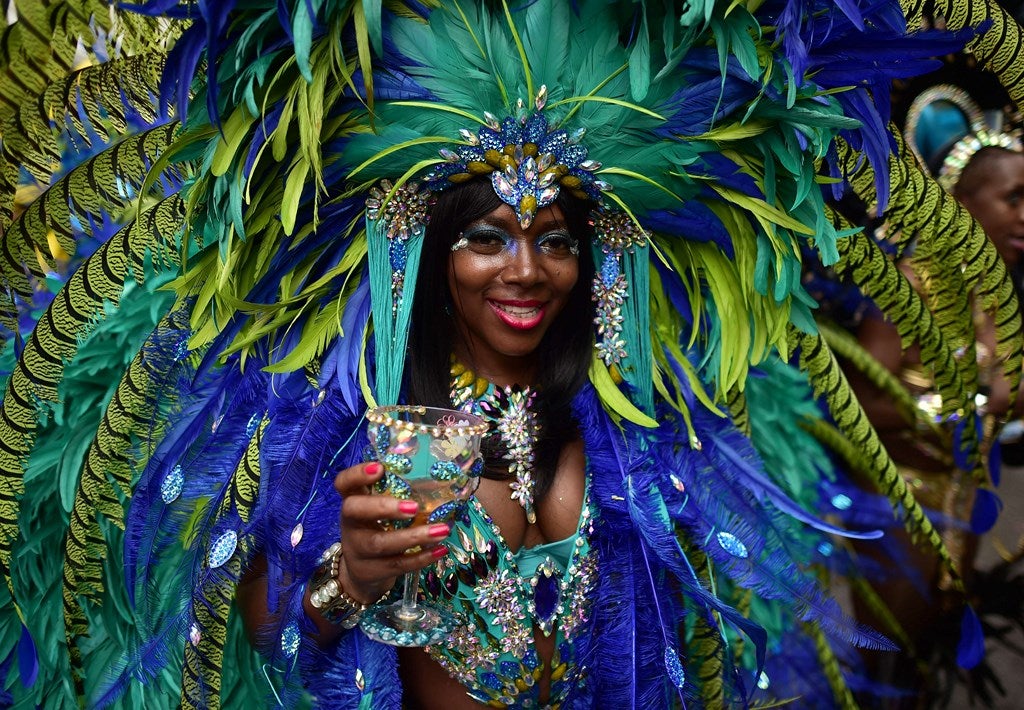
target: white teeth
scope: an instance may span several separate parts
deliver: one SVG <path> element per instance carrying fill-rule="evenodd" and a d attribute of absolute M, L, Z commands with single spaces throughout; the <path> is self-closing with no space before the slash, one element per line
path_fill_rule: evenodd
<path fill-rule="evenodd" d="M 495 303 L 495 304 L 500 310 L 518 318 L 524 318 L 534 316 L 538 314 L 540 309 L 536 307 L 529 307 L 517 306 Z"/>

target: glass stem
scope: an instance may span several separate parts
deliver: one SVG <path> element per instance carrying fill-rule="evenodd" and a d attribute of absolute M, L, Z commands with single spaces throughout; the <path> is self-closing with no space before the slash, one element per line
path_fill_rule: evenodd
<path fill-rule="evenodd" d="M 417 600 L 419 581 L 419 576 L 418 572 L 412 572 L 404 574 L 404 584 L 403 597 L 400 609 L 397 611 L 397 615 L 400 619 L 407 620 L 416 620 L 422 615 L 422 611 L 417 607 Z"/>

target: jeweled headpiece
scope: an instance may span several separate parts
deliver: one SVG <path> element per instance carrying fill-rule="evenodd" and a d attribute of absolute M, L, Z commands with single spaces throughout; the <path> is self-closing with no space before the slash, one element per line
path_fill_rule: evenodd
<path fill-rule="evenodd" d="M 967 91 L 955 85 L 943 84 L 928 88 L 916 97 L 909 108 L 904 133 L 908 146 L 923 164 L 928 164 L 933 154 L 939 154 L 955 139 L 937 170 L 936 180 L 948 191 L 952 192 L 959 180 L 961 173 L 978 151 L 992 146 L 1018 152 L 1023 150 L 1019 130 L 1005 130 L 1006 118 L 1003 112 L 984 112 Z"/>
<path fill-rule="evenodd" d="M 500 120 L 489 112 L 484 112 L 485 125 L 477 133 L 461 128 L 460 135 L 467 144 L 455 150 L 444 148 L 439 153 L 446 161 L 433 169 L 426 177 L 426 183 L 435 190 L 442 190 L 451 183 L 461 183 L 476 177 L 488 175 L 497 196 L 515 210 L 521 227 L 528 228 L 539 209 L 549 205 L 557 198 L 562 187 L 570 190 L 579 198 L 601 202 L 601 190 L 611 189 L 609 184 L 595 179 L 593 172 L 601 167 L 600 163 L 588 159 L 588 150 L 579 142 L 585 133 L 585 128 L 579 128 L 571 134 L 562 129 L 551 127 L 543 113 L 548 95 L 546 86 L 541 86 L 533 102 L 536 111 L 528 114 L 522 101 L 517 102 L 518 116 Z"/>

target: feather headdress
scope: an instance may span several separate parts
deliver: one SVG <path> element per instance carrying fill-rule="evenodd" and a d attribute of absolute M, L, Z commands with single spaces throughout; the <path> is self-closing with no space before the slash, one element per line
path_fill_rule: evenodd
<path fill-rule="evenodd" d="M 86 233 L 112 211 L 125 226 L 78 266 L 25 342 L 0 409 L 0 561 L 12 592 L 12 558 L 30 453 L 37 444 L 39 407 L 57 399 L 64 368 L 108 303 L 119 304 L 126 280 L 147 281 L 147 266 L 174 275 L 175 304 L 125 372 L 67 497 L 74 500 L 62 593 L 73 666 L 80 666 L 76 638 L 114 580 L 100 570 L 106 521 L 125 527 L 128 597 L 147 638 L 128 640 L 115 674 L 91 695 L 108 701 L 171 668 L 179 671 L 183 706 L 217 705 L 234 589 L 255 549 L 265 554 L 277 623 L 260 634 L 270 661 L 266 674 L 294 692 L 296 676 L 346 679 L 341 695 L 380 707 L 396 703 L 391 655 L 355 634 L 334 659 L 313 655 L 296 599 L 325 542 L 338 534 L 331 473 L 360 459 L 363 403 L 398 398 L 427 194 L 469 177 L 487 178 L 524 224 L 561 189 L 595 202 L 598 320 L 591 384 L 576 403 L 605 485 L 598 507 L 625 546 L 602 554 L 620 575 L 597 592 L 597 618 L 626 603 L 635 622 L 660 631 L 637 641 L 629 669 L 596 659 L 626 683 L 613 689 L 625 704 L 746 696 L 769 649 L 764 632 L 779 600 L 792 601 L 793 626 L 806 623 L 822 671 L 840 701 L 845 697 L 832 644 L 886 642 L 843 619 L 799 555 L 813 556 L 820 538 L 793 534 L 805 522 L 834 533 L 791 500 L 795 490 L 768 479 L 737 423 L 747 416 L 743 395 L 754 365 L 796 355 L 840 428 L 858 447 L 912 531 L 942 551 L 942 543 L 878 442 L 810 315 L 815 303 L 801 285 L 801 253 L 807 247 L 852 276 L 921 350 L 943 389 L 943 413 L 972 417 L 977 370 L 953 353 L 974 343 L 961 301 L 973 290 L 1001 324 L 997 349 L 1016 391 L 1022 336 L 1009 325 L 1017 304 L 1000 260 L 968 216 L 910 159 L 888 124 L 888 81 L 929 67 L 926 58 L 968 41 L 1007 78 L 1020 63 L 988 38 L 1002 35 L 1016 51 L 1020 32 L 1003 13 L 985 35 L 907 34 L 904 13 L 895 2 L 688 3 L 682 13 L 655 3 L 467 2 L 243 1 L 197 4 L 155 0 L 112 16 L 166 29 L 167 48 L 144 46 L 125 62 L 84 68 L 75 85 L 40 57 L 37 36 L 90 36 L 48 5 L 45 18 L 24 10 L 4 38 L 25 37 L 6 76 L 25 65 L 51 67 L 36 86 L 2 91 L 8 205 L 22 164 L 47 191 L 4 230 L 2 270 L 9 331 L 59 256 L 80 251 L 70 224 Z M 847 184 L 907 235 L 927 233 L 925 252 L 950 268 L 923 299 L 876 246 L 825 208 L 826 184 Z M 13 137 L 60 134 L 53 117 L 66 114 L 83 137 L 109 130 L 117 140 L 62 177 L 52 172 L 52 144 Z M 975 26 L 989 15 L 985 2 L 949 14 L 953 28 Z M 966 465 L 982 475 L 973 426 L 960 444 Z M 751 664 L 729 650 L 738 630 L 756 649 Z M 175 583 L 188 591 L 172 601 L 152 593 Z M 625 628 L 607 621 L 603 644 Z M 690 591 L 685 605 L 669 597 L 678 588 Z M 124 114 L 87 95 L 90 87 Z"/>

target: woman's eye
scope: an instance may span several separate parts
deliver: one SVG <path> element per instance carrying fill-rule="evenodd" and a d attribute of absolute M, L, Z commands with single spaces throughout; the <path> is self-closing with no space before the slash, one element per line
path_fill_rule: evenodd
<path fill-rule="evenodd" d="M 578 254 L 578 242 L 574 239 L 566 232 L 559 231 L 546 234 L 541 236 L 537 242 L 538 248 L 544 253 L 556 256 L 566 256 Z"/>
<path fill-rule="evenodd" d="M 508 235 L 498 230 L 490 229 L 481 229 L 465 232 L 463 236 L 467 241 L 470 248 L 476 252 L 490 254 L 496 253 L 505 247 L 509 240 Z"/>

